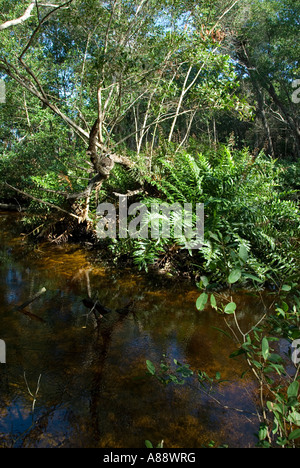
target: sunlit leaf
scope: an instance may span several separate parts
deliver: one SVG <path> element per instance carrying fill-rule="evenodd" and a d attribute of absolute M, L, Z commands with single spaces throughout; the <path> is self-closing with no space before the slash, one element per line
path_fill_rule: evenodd
<path fill-rule="evenodd" d="M 296 398 L 298 397 L 299 389 L 299 383 L 298 381 L 294 381 L 288 388 L 287 392 L 288 398 Z"/>
<path fill-rule="evenodd" d="M 210 303 L 212 308 L 217 309 L 217 305 L 215 297 L 213 294 L 211 294 L 210 299 Z"/>
<path fill-rule="evenodd" d="M 228 278 L 228 282 L 231 284 L 233 284 L 239 281 L 242 275 L 242 273 L 240 269 L 236 269 L 232 271 Z"/>
<path fill-rule="evenodd" d="M 156 371 L 154 364 L 151 361 L 147 360 L 146 361 L 147 368 L 149 372 L 151 375 L 155 375 Z"/>
<path fill-rule="evenodd" d="M 235 311 L 237 307 L 237 306 L 234 302 L 230 302 L 232 303 L 227 304 L 224 310 L 225 313 L 228 314 L 233 314 Z"/>
<path fill-rule="evenodd" d="M 265 361 L 266 360 L 267 360 L 269 356 L 270 352 L 268 339 L 265 336 L 262 341 L 262 355 Z"/>
<path fill-rule="evenodd" d="M 202 293 L 199 297 L 196 302 L 196 306 L 199 311 L 205 310 L 204 309 L 207 303 L 208 299 L 208 294 L 206 293 Z"/>
<path fill-rule="evenodd" d="M 243 245 L 241 245 L 239 249 L 239 257 L 244 261 L 242 262 L 246 263 L 248 259 L 248 253 L 247 248 Z"/>
<path fill-rule="evenodd" d="M 202 276 L 201 279 L 202 282 L 204 287 L 206 288 L 209 284 L 209 281 L 207 277 L 206 276 Z"/>

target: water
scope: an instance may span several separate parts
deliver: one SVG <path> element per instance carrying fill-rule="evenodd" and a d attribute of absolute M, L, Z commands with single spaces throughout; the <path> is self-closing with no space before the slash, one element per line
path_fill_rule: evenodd
<path fill-rule="evenodd" d="M 59 246 L 47 243 L 33 247 L 25 237 L 16 234 L 19 224 L 16 216 L 1 214 L 0 219 L 0 279 L 0 338 L 6 342 L 6 364 L 0 364 L 0 447 L 15 447 L 144 448 L 146 439 L 156 444 L 164 439 L 164 447 L 195 448 L 206 446 L 212 439 L 217 445 L 226 444 L 230 447 L 255 447 L 258 424 L 256 416 L 257 387 L 249 373 L 241 380 L 241 374 L 247 369 L 240 358 L 228 359 L 229 354 L 236 349 L 231 340 L 213 327 L 227 329 L 223 319 L 210 309 L 200 313 L 195 309 L 195 302 L 199 294 L 195 287 L 181 281 L 169 283 L 127 270 L 106 268 L 95 257 L 95 253 L 75 245 Z M 183 385 L 170 384 L 167 388 L 147 374 L 146 360 L 151 360 L 157 367 L 165 354 L 170 364 L 174 358 L 196 370 L 200 369 L 213 377 L 219 370 L 226 381 L 214 389 L 212 396 L 202 392 L 196 378 L 191 378 Z M 263 310 L 259 300 L 246 294 L 242 294 L 234 298 L 237 303 L 242 326 L 246 330 L 262 316 Z M 113 310 L 98 325 L 82 301 L 91 296 Z M 47 292 L 25 309 L 27 315 L 15 309 L 44 287 Z M 126 315 L 120 315 L 114 309 L 123 308 L 131 299 L 135 300 L 133 309 Z"/>

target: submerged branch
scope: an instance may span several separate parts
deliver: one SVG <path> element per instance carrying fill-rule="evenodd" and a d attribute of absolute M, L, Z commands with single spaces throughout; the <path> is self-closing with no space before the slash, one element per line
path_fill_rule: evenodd
<path fill-rule="evenodd" d="M 42 289 L 31 298 L 21 305 L 17 307 L 18 312 L 19 311 L 23 311 L 22 310 L 33 302 L 40 298 L 46 291 L 46 288 L 43 287 Z"/>
<path fill-rule="evenodd" d="M 43 287 L 42 289 L 31 298 L 29 299 L 19 306 L 16 307 L 12 310 L 15 311 L 20 312 L 25 315 L 32 319 L 37 320 L 41 322 L 45 322 L 46 321 L 42 318 L 33 313 L 26 310 L 24 310 L 27 306 L 31 304 L 37 300 L 46 292 L 46 288 Z"/>

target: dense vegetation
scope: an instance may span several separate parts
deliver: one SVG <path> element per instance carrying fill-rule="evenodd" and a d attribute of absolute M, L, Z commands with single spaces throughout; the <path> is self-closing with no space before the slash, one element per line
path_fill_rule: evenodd
<path fill-rule="evenodd" d="M 299 44 L 297 40 L 300 2 L 295 0 L 195 1 L 165 0 L 105 1 L 70 0 L 56 5 L 46 2 L 1 1 L 1 42 L 0 73 L 6 85 L 6 103 L 0 105 L 1 123 L 0 148 L 1 200 L 28 207 L 24 222 L 29 232 L 41 237 L 47 236 L 58 242 L 95 233 L 97 203 L 106 201 L 117 205 L 119 194 L 127 194 L 129 202 L 158 203 L 203 203 L 205 210 L 205 235 L 203 249 L 188 252 L 183 239 L 105 239 L 113 260 L 128 259 L 144 269 L 154 266 L 172 274 L 187 273 L 197 278 L 204 273 L 214 282 L 224 284 L 233 270 L 240 269 L 239 282 L 279 285 L 284 281 L 298 282 L 299 274 L 299 165 L 300 145 L 298 82 L 299 74 Z M 244 259 L 238 254 L 245 251 Z"/>
<path fill-rule="evenodd" d="M 299 387 L 299 363 L 290 376 L 281 357 L 274 352 L 272 343 L 284 338 L 291 343 L 299 339 L 299 273 L 300 105 L 299 32 L 300 0 L 58 0 L 54 2 L 33 0 L 0 0 L 0 77 L 6 88 L 6 101 L 0 96 L 0 208 L 6 205 L 24 209 L 22 229 L 30 235 L 55 241 L 91 240 L 111 262 L 129 262 L 146 271 L 153 268 L 169 275 L 189 275 L 201 290 L 196 306 L 201 312 L 207 304 L 224 316 L 237 345 L 235 356 L 244 356 L 260 387 L 259 446 L 294 447 L 300 436 Z M 173 225 L 172 236 L 98 238 L 96 232 L 98 203 L 109 203 L 118 208 L 119 194 L 127 197 L 128 204 L 141 203 L 145 206 L 181 204 L 204 205 L 205 222 L 203 248 L 191 250 L 184 235 L 176 235 Z M 218 305 L 216 289 L 236 285 L 253 289 L 267 286 L 280 293 L 270 314 L 266 314 L 249 332 L 243 333 L 239 327 L 235 303 L 231 300 L 224 306 Z M 161 382 L 181 383 L 193 374 L 188 366 L 174 362 L 179 369 L 172 373 L 168 363 L 163 362 L 159 371 L 147 360 L 148 371 Z M 205 391 L 214 381 L 199 370 L 198 378 Z M 142 221 L 147 227 L 152 215 L 148 213 Z M 163 224 L 163 213 L 155 219 Z"/>

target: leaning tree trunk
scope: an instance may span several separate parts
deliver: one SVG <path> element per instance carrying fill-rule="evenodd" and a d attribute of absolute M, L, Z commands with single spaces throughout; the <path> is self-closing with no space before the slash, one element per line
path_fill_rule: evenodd
<path fill-rule="evenodd" d="M 98 193 L 101 188 L 104 181 L 108 179 L 116 163 L 118 163 L 128 168 L 132 167 L 133 163 L 127 158 L 111 152 L 109 150 L 104 144 L 99 137 L 99 118 L 97 118 L 90 132 L 89 139 L 89 143 L 87 151 L 87 155 L 89 156 L 95 172 L 95 176 L 90 181 L 85 191 L 80 194 L 75 194 L 76 198 L 85 198 L 84 208 L 81 217 L 82 221 L 88 221 L 89 206 L 91 195 L 94 189 L 98 195 Z"/>

